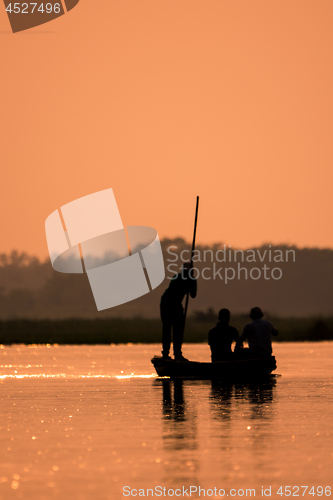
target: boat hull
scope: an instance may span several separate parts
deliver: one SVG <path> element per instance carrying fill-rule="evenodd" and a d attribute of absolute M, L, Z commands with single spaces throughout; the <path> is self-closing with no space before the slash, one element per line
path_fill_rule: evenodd
<path fill-rule="evenodd" d="M 161 357 L 154 356 L 151 361 L 154 366 L 157 373 L 160 377 L 180 378 L 203 379 L 227 380 L 260 378 L 269 376 L 276 367 L 276 361 L 274 356 L 270 356 L 262 358 L 252 359 L 238 360 L 215 362 L 208 363 L 191 361 L 186 362 L 173 360 L 166 360 Z"/>

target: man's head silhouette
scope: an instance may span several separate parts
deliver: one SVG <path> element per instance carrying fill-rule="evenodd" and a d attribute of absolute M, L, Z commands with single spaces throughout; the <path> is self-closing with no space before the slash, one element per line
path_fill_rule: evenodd
<path fill-rule="evenodd" d="M 230 311 L 227 309 L 224 308 L 219 311 L 218 318 L 221 323 L 228 324 L 230 320 Z"/>
<path fill-rule="evenodd" d="M 253 307 L 250 312 L 250 318 L 254 320 L 257 319 L 261 319 L 264 315 L 262 311 L 259 307 Z"/>

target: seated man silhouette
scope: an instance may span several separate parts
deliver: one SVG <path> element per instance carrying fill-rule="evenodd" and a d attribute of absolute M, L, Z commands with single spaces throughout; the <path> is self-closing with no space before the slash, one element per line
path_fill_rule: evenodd
<path fill-rule="evenodd" d="M 277 329 L 269 322 L 262 319 L 264 315 L 262 311 L 259 307 L 254 307 L 251 309 L 250 316 L 253 322 L 246 324 L 235 348 L 235 353 L 238 358 L 253 358 L 269 356 L 272 354 L 272 348 L 271 335 L 277 336 L 278 332 Z M 243 345 L 244 340 L 248 340 L 249 349 L 240 349 Z"/>
<path fill-rule="evenodd" d="M 220 309 L 218 317 L 219 321 L 215 327 L 209 331 L 208 338 L 208 342 L 210 346 L 211 350 L 211 356 L 212 362 L 222 361 L 231 359 L 233 355 L 231 347 L 233 341 L 237 342 L 239 337 L 238 332 L 235 328 L 229 325 L 230 317 L 230 311 L 227 309 Z"/>
<path fill-rule="evenodd" d="M 175 359 L 179 361 L 188 361 L 182 354 L 182 346 L 184 327 L 184 310 L 182 304 L 184 297 L 189 293 L 192 298 L 195 298 L 197 293 L 197 281 L 193 276 L 191 263 L 184 263 L 182 269 L 182 271 L 174 276 L 171 280 L 170 284 L 162 296 L 160 306 L 160 310 L 163 327 L 162 334 L 162 342 L 163 348 L 162 355 L 164 359 L 171 359 L 169 355 L 171 340 L 171 331 L 173 328 L 173 350 Z"/>

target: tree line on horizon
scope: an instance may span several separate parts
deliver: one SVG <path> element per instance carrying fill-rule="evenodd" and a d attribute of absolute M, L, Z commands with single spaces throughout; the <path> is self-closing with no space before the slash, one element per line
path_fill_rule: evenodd
<path fill-rule="evenodd" d="M 333 249 L 299 248 L 294 246 L 266 244 L 252 249 L 256 255 L 256 260 L 243 258 L 239 249 L 236 260 L 223 261 L 223 251 L 236 250 L 221 244 L 197 246 L 197 257 L 194 263 L 198 276 L 198 294 L 196 299 L 190 301 L 189 314 L 199 321 L 207 315 L 211 320 L 220 308 L 225 307 L 235 314 L 246 313 L 255 304 L 271 315 L 285 317 L 333 316 Z M 129 318 L 138 317 L 155 318 L 159 316 L 159 301 L 173 274 L 190 255 L 190 244 L 181 238 L 161 240 L 166 269 L 166 278 L 160 286 L 148 294 L 136 300 L 98 313 L 86 274 L 62 274 L 54 271 L 49 260 L 41 261 L 36 257 L 14 251 L 9 254 L 0 254 L 0 319 L 22 318 L 41 319 L 90 318 Z M 263 272 L 260 278 L 254 268 L 263 269 L 263 265 L 270 269 L 277 268 L 282 272 L 275 271 L 275 278 L 282 274 L 279 279 L 274 279 L 267 270 L 265 279 Z M 234 274 L 231 269 L 235 269 L 236 278 L 226 280 L 225 269 L 230 277 Z M 281 259 L 281 255 L 285 255 L 288 250 L 295 253 L 289 252 L 290 260 Z M 237 265 L 241 266 L 240 280 L 237 277 Z M 205 254 L 207 259 L 199 258 Z"/>

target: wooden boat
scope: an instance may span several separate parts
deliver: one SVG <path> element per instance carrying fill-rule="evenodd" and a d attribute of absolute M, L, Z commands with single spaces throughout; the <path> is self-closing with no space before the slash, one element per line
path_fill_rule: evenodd
<path fill-rule="evenodd" d="M 160 377 L 201 379 L 213 379 L 218 380 L 239 379 L 246 380 L 256 378 L 263 378 L 269 376 L 273 370 L 277 368 L 275 356 L 271 356 L 253 359 L 234 359 L 229 361 L 213 362 L 180 361 L 172 360 L 166 360 L 159 356 L 154 356 L 151 361 L 154 366 L 157 373 Z"/>

